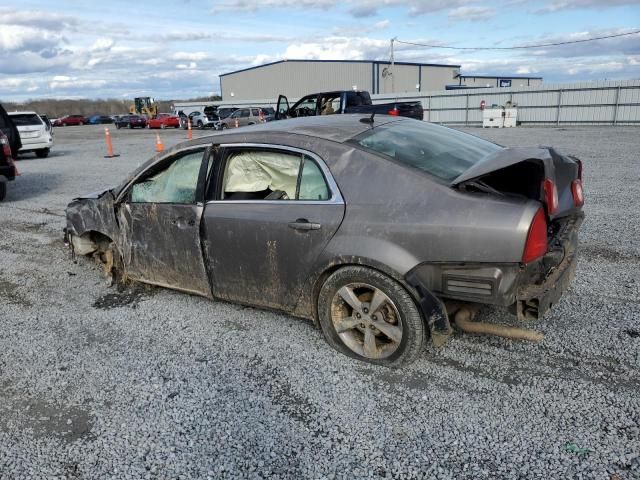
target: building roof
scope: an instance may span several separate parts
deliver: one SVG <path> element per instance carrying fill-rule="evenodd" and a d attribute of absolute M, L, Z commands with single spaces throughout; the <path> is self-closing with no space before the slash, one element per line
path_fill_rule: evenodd
<path fill-rule="evenodd" d="M 372 60 L 319 60 L 297 59 L 286 59 L 246 68 L 218 75 L 221 77 L 264 67 L 287 62 L 310 63 L 359 63 L 382 64 L 390 64 L 390 61 Z M 443 64 L 425 63 L 405 62 L 397 61 L 393 63 L 396 65 L 420 66 L 433 67 L 461 68 L 461 65 Z"/>
<path fill-rule="evenodd" d="M 542 80 L 544 77 L 539 77 L 516 75 L 486 75 L 464 74 L 457 74 L 454 78 L 480 78 L 497 79 L 495 78 L 502 79 L 528 79 L 533 80 L 531 79 Z"/>

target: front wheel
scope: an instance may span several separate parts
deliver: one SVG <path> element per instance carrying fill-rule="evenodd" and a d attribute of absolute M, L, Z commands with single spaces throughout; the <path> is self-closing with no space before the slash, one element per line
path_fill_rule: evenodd
<path fill-rule="evenodd" d="M 222 124 L 220 128 L 222 130 L 223 130 L 227 129 L 227 125 L 226 124 Z"/>
<path fill-rule="evenodd" d="M 423 349 L 426 335 L 423 321 L 415 302 L 405 288 L 395 280 L 376 270 L 358 266 L 348 266 L 340 269 L 330 275 L 321 288 L 317 304 L 319 319 L 325 338 L 332 347 L 347 355 L 367 362 L 394 367 L 414 361 Z"/>
<path fill-rule="evenodd" d="M 198 121 L 197 126 L 200 129 L 204 128 L 203 127 L 203 125 L 202 121 Z"/>

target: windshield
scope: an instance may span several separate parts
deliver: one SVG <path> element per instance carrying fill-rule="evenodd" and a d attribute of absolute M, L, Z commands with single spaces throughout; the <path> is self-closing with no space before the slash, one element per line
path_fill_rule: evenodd
<path fill-rule="evenodd" d="M 37 114 L 11 114 L 10 116 L 16 126 L 40 126 L 44 123 L 40 119 Z"/>
<path fill-rule="evenodd" d="M 465 133 L 425 122 L 408 120 L 396 122 L 371 129 L 352 139 L 358 144 L 364 148 L 391 158 L 395 160 L 419 169 L 446 181 L 451 181 L 487 156 L 503 148 L 500 146 Z"/>

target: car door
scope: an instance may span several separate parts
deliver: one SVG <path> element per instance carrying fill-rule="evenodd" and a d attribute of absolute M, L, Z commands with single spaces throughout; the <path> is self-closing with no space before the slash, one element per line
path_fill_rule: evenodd
<path fill-rule="evenodd" d="M 216 171 L 216 186 L 205 206 L 203 221 L 204 248 L 211 275 L 213 296 L 232 301 L 290 311 L 294 308 L 304 283 L 323 249 L 338 229 L 344 215 L 344 201 L 326 166 L 319 157 L 309 152 L 287 147 L 266 145 L 228 146 L 222 149 Z M 287 192 L 289 199 L 276 199 L 278 192 Z"/>
<path fill-rule="evenodd" d="M 120 250 L 123 255 L 127 275 L 133 279 L 148 283 L 181 290 L 210 297 L 211 291 L 202 255 L 200 232 L 200 223 L 202 218 L 205 180 L 210 151 L 200 146 L 179 151 L 156 163 L 136 178 L 117 199 L 117 216 L 121 229 Z"/>

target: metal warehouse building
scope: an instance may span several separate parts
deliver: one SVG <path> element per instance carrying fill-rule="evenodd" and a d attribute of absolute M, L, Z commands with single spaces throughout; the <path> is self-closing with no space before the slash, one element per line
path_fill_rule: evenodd
<path fill-rule="evenodd" d="M 367 90 L 373 94 L 398 93 L 415 93 L 423 91 L 442 90 L 449 84 L 458 83 L 460 65 L 427 64 L 400 62 L 394 63 L 392 80 L 391 63 L 383 61 L 333 60 L 283 60 L 220 75 L 220 87 L 223 100 L 227 101 L 277 98 L 278 94 L 284 94 L 292 98 L 298 98 L 312 92 L 352 89 Z"/>

